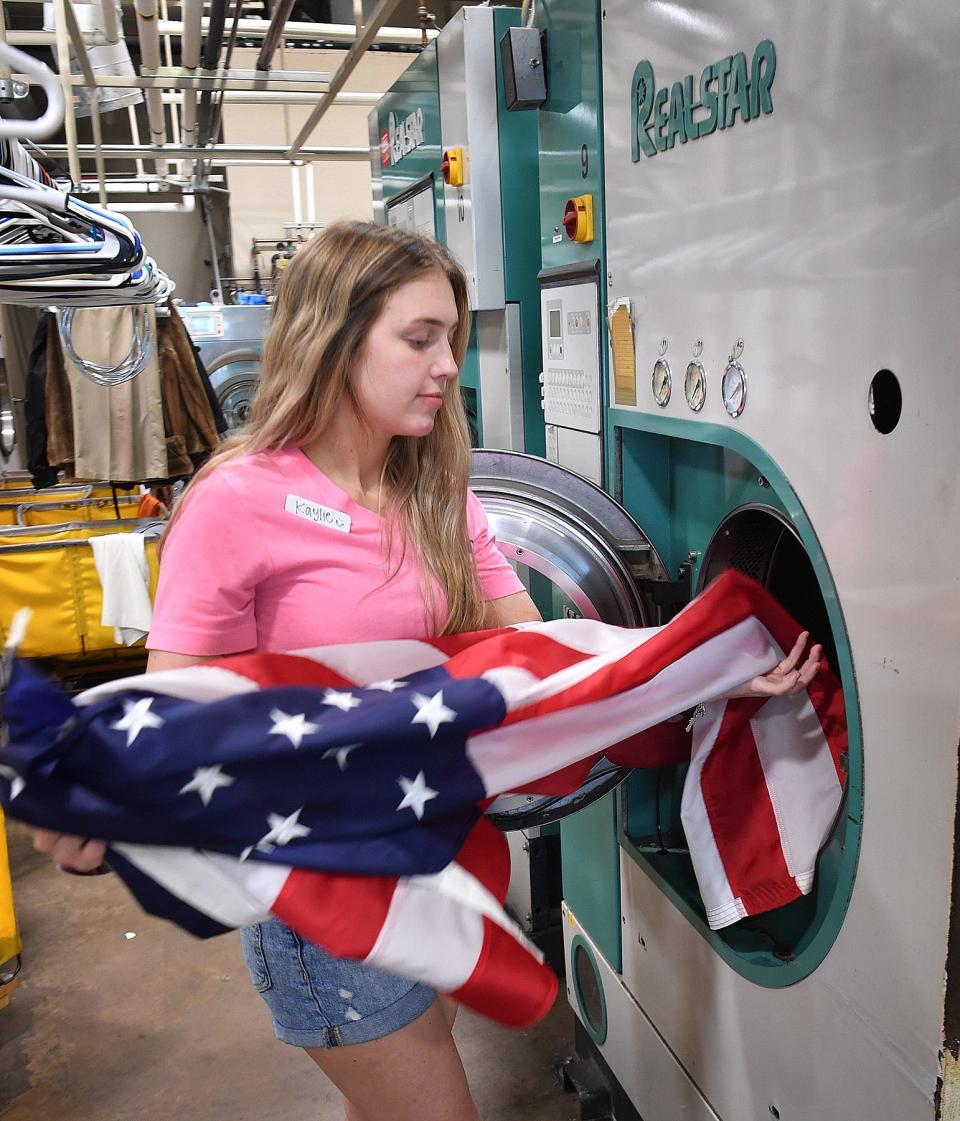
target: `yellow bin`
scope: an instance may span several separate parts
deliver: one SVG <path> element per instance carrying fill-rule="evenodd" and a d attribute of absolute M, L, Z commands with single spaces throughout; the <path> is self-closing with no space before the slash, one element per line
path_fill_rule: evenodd
<path fill-rule="evenodd" d="M 7 846 L 3 812 L 0 809 L 0 1009 L 4 1006 L 13 984 L 3 984 L 3 976 L 14 972 L 13 963 L 22 950 L 17 928 L 13 904 L 12 883 Z M 10 968 L 5 968 L 9 962 Z"/>

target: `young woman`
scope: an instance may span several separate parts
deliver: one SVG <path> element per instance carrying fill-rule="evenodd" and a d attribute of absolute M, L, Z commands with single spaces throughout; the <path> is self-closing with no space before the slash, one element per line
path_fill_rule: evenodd
<path fill-rule="evenodd" d="M 330 226 L 296 254 L 279 287 L 249 426 L 225 444 L 192 483 L 174 514 L 164 546 L 148 670 L 168 669 L 252 649 L 282 651 L 342 642 L 446 634 L 539 619 L 536 608 L 496 546 L 480 503 L 468 488 L 470 443 L 456 378 L 470 329 L 465 277 L 445 247 L 413 233 L 371 224 L 345 223 Z M 334 959 L 276 920 L 242 932 L 243 950 L 255 985 L 268 1004 L 278 1039 L 304 1048 L 344 1094 L 347 1121 L 467 1121 L 478 1117 L 451 1032 L 456 1006 L 428 988 L 353 962 Z M 37 831 L 35 844 L 65 865 L 84 870 L 99 864 L 104 850 L 100 843 Z M 793 692 L 808 683 L 816 669 L 817 647 L 799 671 L 800 646 L 775 671 L 744 688 L 754 694 Z"/>

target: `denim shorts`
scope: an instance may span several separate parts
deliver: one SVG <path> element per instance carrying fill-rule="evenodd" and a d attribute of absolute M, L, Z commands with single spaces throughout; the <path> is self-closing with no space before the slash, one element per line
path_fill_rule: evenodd
<path fill-rule="evenodd" d="M 243 955 L 255 987 L 262 995 L 272 1015 L 276 1038 L 295 1046 L 325 1048 L 366 1042 L 386 1036 L 413 1022 L 429 1008 L 437 995 L 433 989 L 353 960 L 335 958 L 316 945 L 302 938 L 280 920 L 274 919 L 259 925 L 241 929 Z"/>

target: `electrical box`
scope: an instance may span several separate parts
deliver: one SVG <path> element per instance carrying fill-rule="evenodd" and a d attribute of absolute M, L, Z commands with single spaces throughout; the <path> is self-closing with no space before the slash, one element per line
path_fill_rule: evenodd
<path fill-rule="evenodd" d="M 500 46 L 504 85 L 505 106 L 508 111 L 536 108 L 546 101 L 546 81 L 541 30 L 535 27 L 513 27 L 509 28 L 500 40 Z"/>

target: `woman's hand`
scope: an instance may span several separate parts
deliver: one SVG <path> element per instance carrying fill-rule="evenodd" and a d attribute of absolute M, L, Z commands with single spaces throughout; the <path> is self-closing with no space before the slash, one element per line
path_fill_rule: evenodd
<path fill-rule="evenodd" d="M 786 658 L 767 674 L 757 676 L 742 685 L 724 694 L 722 699 L 745 697 L 759 698 L 792 695 L 805 691 L 819 670 L 822 653 L 822 645 L 813 645 L 804 660 L 803 655 L 810 636 L 808 632 L 803 632 Z"/>
<path fill-rule="evenodd" d="M 74 872 L 87 873 L 93 872 L 103 864 L 107 845 L 103 842 L 41 829 L 33 829 L 33 847 L 38 851 L 50 855 L 51 859 L 65 870 Z"/>

